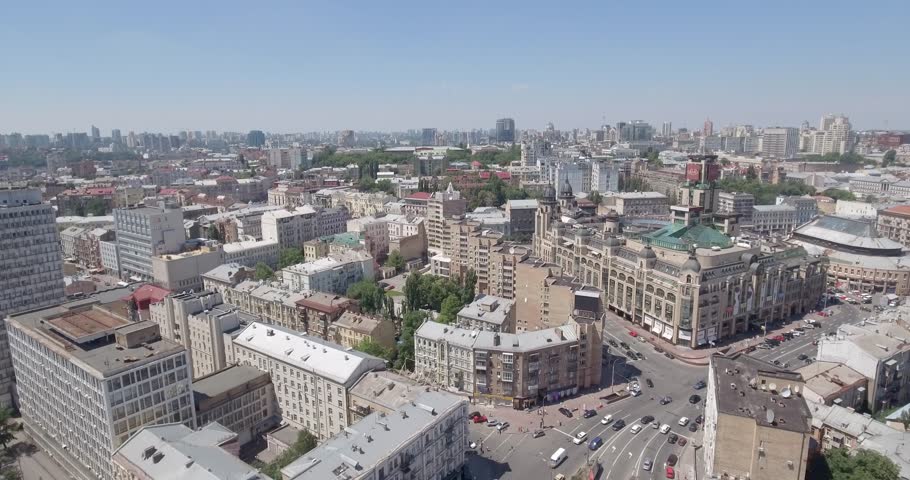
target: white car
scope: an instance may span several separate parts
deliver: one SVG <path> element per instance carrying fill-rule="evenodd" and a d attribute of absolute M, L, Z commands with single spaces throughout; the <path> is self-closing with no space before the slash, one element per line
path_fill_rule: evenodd
<path fill-rule="evenodd" d="M 613 420 L 613 419 L 612 415 L 607 415 L 601 419 L 600 423 L 604 425 L 606 425 L 610 424 Z"/>
<path fill-rule="evenodd" d="M 669 433 L 670 429 L 671 429 L 670 425 L 666 424 L 664 424 L 660 427 L 659 431 L 661 434 L 665 434 Z"/>
<path fill-rule="evenodd" d="M 804 333 L 800 331 L 796 330 L 790 332 L 793 336 L 797 337 L 803 335 Z"/>
<path fill-rule="evenodd" d="M 636 434 L 640 432 L 641 431 L 643 427 L 639 424 L 635 424 L 630 430 L 632 434 Z"/>
<path fill-rule="evenodd" d="M 636 397 L 642 394 L 641 390 L 639 389 L 632 389 L 630 392 L 633 397 Z"/>
<path fill-rule="evenodd" d="M 577 445 L 583 443 L 587 436 L 586 432 L 579 432 L 575 437 L 572 442 Z"/>
<path fill-rule="evenodd" d="M 681 417 L 678 422 L 679 425 L 682 426 L 687 426 L 689 422 L 690 421 L 688 417 Z"/>

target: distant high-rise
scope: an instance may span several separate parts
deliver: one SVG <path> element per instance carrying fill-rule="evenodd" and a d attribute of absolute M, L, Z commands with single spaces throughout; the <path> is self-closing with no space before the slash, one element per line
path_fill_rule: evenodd
<path fill-rule="evenodd" d="M 496 120 L 495 135 L 496 142 L 501 143 L 513 143 L 515 140 L 515 124 L 514 119 L 508 118 L 504 118 Z"/>
<path fill-rule="evenodd" d="M 122 143 L 122 138 L 121 133 L 119 129 L 113 129 L 111 133 L 112 144 L 121 145 Z"/>
<path fill-rule="evenodd" d="M 355 135 L 353 130 L 343 130 L 339 133 L 338 140 L 338 145 L 344 147 L 353 147 L 355 140 Z"/>
<path fill-rule="evenodd" d="M 630 122 L 618 122 L 616 125 L 616 129 L 619 135 L 619 141 L 624 142 L 646 140 L 652 140 L 653 136 L 653 128 L 647 123 L 641 120 L 634 120 Z"/>
<path fill-rule="evenodd" d="M 798 150 L 799 144 L 799 129 L 791 127 L 777 127 L 775 128 L 764 128 L 762 136 L 762 153 L 767 156 L 785 159 L 794 157 Z"/>
<path fill-rule="evenodd" d="M 819 151 L 813 152 L 820 154 L 834 153 L 843 154 L 848 152 L 852 149 L 851 126 L 848 117 L 841 115 L 827 115 L 822 117 L 820 124 L 820 131 L 824 132 Z"/>
<path fill-rule="evenodd" d="M 262 147 L 265 143 L 265 135 L 262 131 L 258 130 L 253 130 L 248 133 L 247 138 L 247 145 L 251 147 Z"/>
<path fill-rule="evenodd" d="M 713 123 L 710 119 L 706 119 L 704 123 L 703 130 L 703 135 L 705 136 L 709 136 L 713 135 L 714 130 L 713 129 Z"/>
<path fill-rule="evenodd" d="M 100 129 L 92 124 L 91 129 L 91 137 L 92 141 L 96 142 L 100 141 Z"/>
<path fill-rule="evenodd" d="M 436 136 L 437 130 L 434 128 L 423 128 L 421 132 L 421 145 L 426 146 L 434 146 L 436 143 Z"/>
<path fill-rule="evenodd" d="M 672 122 L 668 121 L 664 122 L 663 121 L 661 133 L 662 137 L 667 138 L 669 138 L 672 134 Z"/>

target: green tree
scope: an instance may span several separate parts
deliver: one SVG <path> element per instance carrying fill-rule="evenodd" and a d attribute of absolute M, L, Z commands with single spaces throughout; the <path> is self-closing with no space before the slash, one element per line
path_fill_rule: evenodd
<path fill-rule="evenodd" d="M 414 367 L 414 334 L 427 317 L 426 313 L 422 311 L 416 310 L 405 313 L 402 319 L 401 332 L 397 355 L 395 362 L 395 368 L 413 371 Z"/>
<path fill-rule="evenodd" d="M 296 442 L 281 454 L 274 460 L 262 469 L 262 473 L 276 480 L 282 480 L 281 469 L 285 467 L 317 446 L 317 439 L 308 430 L 302 430 L 299 434 Z"/>
<path fill-rule="evenodd" d="M 375 342 L 368 338 L 366 338 L 360 342 L 356 348 L 356 350 L 384 359 L 390 362 L 395 361 L 394 348 L 387 348 Z"/>
<path fill-rule="evenodd" d="M 602 200 L 602 195 L 596 190 L 592 190 L 588 196 L 588 199 L 596 205 L 600 204 Z"/>
<path fill-rule="evenodd" d="M 895 163 L 896 159 L 896 151 L 892 149 L 892 150 L 887 151 L 884 155 L 882 159 L 882 167 L 887 167 Z"/>
<path fill-rule="evenodd" d="M 15 437 L 15 432 L 19 430 L 19 426 L 13 423 L 12 410 L 4 408 L 0 410 L 0 444 L 5 452 L 6 450 L 7 452 L 9 443 L 13 441 Z"/>
<path fill-rule="evenodd" d="M 298 248 L 285 248 L 280 251 L 279 257 L 278 268 L 282 269 L 286 267 L 304 262 L 304 256 L 302 251 Z"/>
<path fill-rule="evenodd" d="M 756 170 L 755 167 L 750 165 L 747 170 L 746 175 L 746 179 L 752 181 L 754 181 L 758 179 L 758 175 Z"/>
<path fill-rule="evenodd" d="M 475 290 L 477 281 L 477 277 L 476 273 L 473 269 L 469 269 L 463 279 L 461 287 L 462 289 L 461 300 L 463 305 L 472 302 L 475 296 Z"/>
<path fill-rule="evenodd" d="M 415 272 L 409 274 L 406 280 L 404 288 L 405 300 L 405 309 L 410 312 L 419 310 L 423 304 L 423 299 L 421 275 Z"/>
<path fill-rule="evenodd" d="M 392 195 L 396 193 L 394 184 L 388 179 L 383 179 L 376 182 L 376 190 Z"/>
<path fill-rule="evenodd" d="M 837 448 L 828 450 L 821 456 L 821 460 L 812 465 L 811 478 L 827 478 L 833 480 L 893 480 L 900 477 L 900 469 L 895 463 L 885 456 L 875 451 L 861 449 L 851 452 L 845 448 Z"/>
<path fill-rule="evenodd" d="M 731 165 L 732 163 L 728 158 L 724 157 L 720 159 L 720 164 L 725 167 Z"/>
<path fill-rule="evenodd" d="M 910 410 L 905 410 L 901 413 L 900 417 L 900 421 L 903 425 L 905 429 L 906 430 L 910 429 Z"/>
<path fill-rule="evenodd" d="M 843 200 L 852 201 L 856 200 L 856 196 L 851 192 L 839 189 L 831 188 L 833 189 L 828 189 L 822 192 L 822 195 L 827 196 L 833 199 L 838 200 Z"/>
<path fill-rule="evenodd" d="M 654 168 L 662 168 L 663 164 L 659 157 L 659 153 L 654 151 L 650 151 L 646 156 L 648 163 L 649 167 Z"/>
<path fill-rule="evenodd" d="M 437 318 L 438 323 L 451 324 L 456 320 L 457 314 L 462 308 L 463 304 L 460 298 L 454 294 L 448 296 L 442 303 L 439 316 Z"/>
<path fill-rule="evenodd" d="M 219 228 L 215 224 L 211 224 L 207 227 L 206 234 L 207 238 L 212 240 L 216 240 L 220 242 L 224 242 L 223 236 Z"/>
<path fill-rule="evenodd" d="M 262 262 L 258 262 L 255 267 L 255 278 L 258 280 L 269 280 L 273 278 L 274 272 L 271 267 L 266 264 Z"/>
<path fill-rule="evenodd" d="M 389 254 L 383 266 L 387 267 L 394 268 L 396 272 L 400 272 L 404 269 L 405 261 L 399 250 L 394 250 Z"/>
<path fill-rule="evenodd" d="M 108 212 L 107 207 L 105 203 L 102 199 L 97 198 L 93 198 L 87 203 L 86 208 L 86 213 L 95 216 L 105 216 Z"/>
<path fill-rule="evenodd" d="M 385 291 L 381 288 L 377 282 L 369 280 L 362 280 L 351 285 L 346 292 L 346 296 L 359 302 L 362 311 L 372 314 L 381 313 L 385 305 Z"/>

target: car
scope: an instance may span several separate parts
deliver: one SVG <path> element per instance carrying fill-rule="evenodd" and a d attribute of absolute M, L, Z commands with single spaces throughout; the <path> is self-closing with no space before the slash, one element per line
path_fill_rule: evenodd
<path fill-rule="evenodd" d="M 680 437 L 678 440 L 678 445 L 681 446 L 685 446 L 687 443 L 687 439 L 684 437 Z"/>
<path fill-rule="evenodd" d="M 583 418 L 589 418 L 593 417 L 597 415 L 597 413 L 595 410 L 591 409 L 586 409 L 583 414 Z"/>
<path fill-rule="evenodd" d="M 672 444 L 676 444 L 679 438 L 677 434 L 673 433 L 671 433 L 668 438 L 668 443 Z"/>
<path fill-rule="evenodd" d="M 487 417 L 483 415 L 479 415 L 481 416 L 476 416 L 472 418 L 474 424 L 480 423 L 484 423 L 488 421 Z"/>
<path fill-rule="evenodd" d="M 625 354 L 629 359 L 634 360 L 638 357 L 637 356 L 635 352 L 631 350 L 627 350 L 625 353 Z"/>
<path fill-rule="evenodd" d="M 805 331 L 805 327 L 797 327 L 796 326 L 795 331 L 803 332 Z"/>
<path fill-rule="evenodd" d="M 636 397 L 642 394 L 641 390 L 637 388 L 633 388 L 635 389 L 631 389 L 630 392 L 633 397 Z"/>
<path fill-rule="evenodd" d="M 573 443 L 577 445 L 578 445 L 584 442 L 584 441 L 587 437 L 587 433 L 583 431 L 576 434 L 576 435 L 573 439 Z"/>
<path fill-rule="evenodd" d="M 661 434 L 665 434 L 669 433 L 671 428 L 670 425 L 666 424 L 664 424 L 660 427 L 659 431 Z"/>
<path fill-rule="evenodd" d="M 629 335 L 633 337 L 633 338 L 638 336 L 638 333 L 636 331 L 632 330 L 630 330 L 629 333 Z"/>
<path fill-rule="evenodd" d="M 640 336 L 636 338 L 639 340 L 638 341 L 642 343 L 646 342 L 647 341 L 644 337 Z"/>
<path fill-rule="evenodd" d="M 615 431 L 618 431 L 625 427 L 626 424 L 624 420 L 620 419 L 613 423 L 613 424 L 611 428 Z"/>
<path fill-rule="evenodd" d="M 691 395 L 689 398 L 689 403 L 692 404 L 696 404 L 700 402 L 701 400 L 700 396 L 698 395 Z"/>
<path fill-rule="evenodd" d="M 645 381 L 649 388 L 653 388 L 654 386 L 654 385 L 653 381 L 649 378 L 648 377 Z"/>
<path fill-rule="evenodd" d="M 642 425 L 638 424 L 634 425 L 633 425 L 630 430 L 632 434 L 636 434 L 640 432 L 643 428 Z"/>
<path fill-rule="evenodd" d="M 561 407 L 557 410 L 565 416 L 569 418 L 572 418 L 573 416 L 572 412 L 566 408 L 565 407 Z"/>
<path fill-rule="evenodd" d="M 812 343 L 813 346 L 817 346 L 819 344 L 819 340 L 814 340 Z"/>
<path fill-rule="evenodd" d="M 591 440 L 588 445 L 589 449 L 593 451 L 593 450 L 597 450 L 603 443 L 603 439 L 602 438 L 598 436 Z"/>
<path fill-rule="evenodd" d="M 706 383 L 702 380 L 698 380 L 693 386 L 694 390 L 698 390 L 702 389 L 706 387 Z"/>
<path fill-rule="evenodd" d="M 609 342 L 610 345 L 614 347 L 618 347 L 618 345 L 616 341 L 612 339 L 610 339 Z"/>
<path fill-rule="evenodd" d="M 620 346 L 622 349 L 627 350 L 630 348 L 628 344 L 623 341 L 620 341 Z"/>
<path fill-rule="evenodd" d="M 667 466 L 675 467 L 678 461 L 678 456 L 674 454 L 670 454 L 672 455 L 669 455 L 666 461 Z"/>
<path fill-rule="evenodd" d="M 469 444 L 469 448 L 474 449 L 476 449 L 478 445 L 477 442 L 472 442 Z"/>
<path fill-rule="evenodd" d="M 610 424 L 613 420 L 613 419 L 612 415 L 607 415 L 603 417 L 600 422 L 601 424 L 606 425 Z"/>
<path fill-rule="evenodd" d="M 772 364 L 776 366 L 780 366 L 781 364 L 782 363 L 778 360 L 776 359 L 772 361 Z"/>
<path fill-rule="evenodd" d="M 691 432 L 697 432 L 698 428 L 698 424 L 696 423 L 692 423 L 688 426 L 688 430 Z"/>
<path fill-rule="evenodd" d="M 678 424 L 681 426 L 685 426 L 689 424 L 690 420 L 689 418 L 684 416 L 679 419 Z"/>
<path fill-rule="evenodd" d="M 645 360 L 645 356 L 641 352 L 637 352 L 636 355 L 639 361 L 640 360 Z"/>
<path fill-rule="evenodd" d="M 491 418 L 487 420 L 487 426 L 497 426 L 499 422 L 496 420 Z"/>
<path fill-rule="evenodd" d="M 670 396 L 666 396 L 662 398 L 661 399 L 659 403 L 662 405 L 666 405 L 672 402 L 672 398 Z"/>
<path fill-rule="evenodd" d="M 791 334 L 789 335 L 794 336 L 799 336 L 804 335 L 804 333 L 800 331 L 794 331 L 789 333 Z"/>
<path fill-rule="evenodd" d="M 649 415 L 645 415 L 647 416 L 642 417 L 640 422 L 641 422 L 642 425 L 645 425 L 649 424 L 654 421 L 654 417 Z"/>
<path fill-rule="evenodd" d="M 665 352 L 664 355 L 667 358 L 672 360 L 676 357 L 673 355 L 669 352 Z"/>
<path fill-rule="evenodd" d="M 703 421 L 703 415 L 699 414 L 695 419 L 695 423 L 697 424 L 701 424 Z"/>
<path fill-rule="evenodd" d="M 503 422 L 496 426 L 497 430 L 502 431 L 506 429 L 510 426 L 509 422 Z"/>
<path fill-rule="evenodd" d="M 664 353 L 664 351 L 660 346 L 656 345 L 654 347 L 655 352 L 660 353 Z"/>
<path fill-rule="evenodd" d="M 642 464 L 642 469 L 646 471 L 651 471 L 653 465 L 653 461 L 649 458 L 645 458 Z"/>
<path fill-rule="evenodd" d="M 798 359 L 803 361 L 810 357 L 807 356 L 809 355 L 804 354 L 800 354 L 798 357 Z"/>
<path fill-rule="evenodd" d="M 481 413 L 477 411 L 473 411 L 475 412 L 471 412 L 468 417 L 472 419 L 478 416 L 481 416 Z"/>
<path fill-rule="evenodd" d="M 673 467 L 668 466 L 666 469 L 666 478 L 669 479 L 675 479 L 675 472 Z"/>
<path fill-rule="evenodd" d="M 535 430 L 532 434 L 532 438 L 537 438 L 541 437 L 545 435 L 545 431 L 543 430 Z"/>

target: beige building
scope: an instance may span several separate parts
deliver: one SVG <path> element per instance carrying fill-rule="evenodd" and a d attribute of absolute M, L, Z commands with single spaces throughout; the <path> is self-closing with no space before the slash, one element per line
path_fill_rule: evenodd
<path fill-rule="evenodd" d="M 456 322 L 461 328 L 473 330 L 482 330 L 506 333 L 515 333 L 516 308 L 513 301 L 489 295 L 481 294 L 472 302 L 464 307 L 458 312 Z"/>
<path fill-rule="evenodd" d="M 260 318 L 262 321 L 298 331 L 303 330 L 296 302 L 304 298 L 304 294 L 293 291 L 276 282 L 266 283 L 250 280 L 245 280 L 230 288 L 224 289 L 223 293 L 225 302 L 235 306 L 245 313 Z"/>
<path fill-rule="evenodd" d="M 238 331 L 247 324 L 255 321 L 257 317 L 245 315 L 232 305 L 220 304 L 209 309 L 189 315 L 187 319 L 188 332 L 194 379 L 205 376 L 224 369 L 228 366 L 228 355 L 226 351 L 225 335 L 229 336 Z M 230 340 L 226 343 L 230 347 Z"/>
<path fill-rule="evenodd" d="M 265 432 L 279 422 L 277 413 L 274 387 L 269 374 L 251 366 L 233 365 L 203 377 L 195 379 L 193 383 L 193 392 L 197 429 L 216 421 L 238 435 L 237 442 L 242 445 L 257 439 L 259 435 Z"/>
<path fill-rule="evenodd" d="M 465 213 L 467 205 L 466 199 L 463 199 L 458 191 L 454 190 L 453 186 L 450 183 L 445 191 L 433 193 L 427 201 L 427 225 L 428 245 L 430 249 L 444 250 L 446 243 L 446 237 L 448 233 L 446 226 L 447 221 L 454 216 L 460 216 Z"/>
<path fill-rule="evenodd" d="M 363 374 L 350 390 L 348 404 L 352 422 L 357 422 L 371 413 L 378 412 L 391 414 L 404 405 L 412 402 L 422 393 L 426 391 L 426 387 L 423 387 L 414 380 L 391 371 L 374 371 Z"/>
<path fill-rule="evenodd" d="M 738 354 L 731 357 L 716 355 L 711 357 L 708 374 L 703 431 L 704 461 L 707 476 L 711 478 L 748 478 L 754 480 L 802 480 L 805 476 L 811 436 L 811 415 L 805 399 L 801 395 L 803 381 L 800 375 L 747 356 Z"/>
<path fill-rule="evenodd" d="M 330 334 L 334 342 L 344 347 L 357 349 L 363 341 L 368 340 L 385 348 L 392 349 L 395 345 L 395 324 L 391 321 L 380 317 L 348 311 L 342 314 L 329 328 Z"/>
<path fill-rule="evenodd" d="M 878 232 L 881 236 L 897 242 L 910 249 L 910 206 L 905 206 L 901 205 L 882 210 L 878 212 L 877 227 Z"/>
<path fill-rule="evenodd" d="M 603 204 L 612 208 L 620 215 L 632 218 L 659 218 L 666 219 L 669 215 L 670 199 L 662 193 L 653 191 L 651 192 L 627 192 L 607 194 L 603 197 Z"/>
<path fill-rule="evenodd" d="M 166 289 L 174 291 L 183 291 L 198 290 L 203 287 L 202 275 L 220 265 L 224 263 L 224 253 L 220 245 L 204 246 L 198 249 L 178 254 L 168 254 L 151 257 L 152 275 L 155 283 Z"/>
<path fill-rule="evenodd" d="M 805 382 L 805 387 L 802 394 L 807 401 L 819 404 L 830 405 L 836 405 L 852 408 L 862 408 L 866 400 L 866 391 L 868 387 L 868 381 L 865 376 L 845 365 L 835 362 L 817 361 L 796 370 L 803 378 Z"/>
<path fill-rule="evenodd" d="M 300 321 L 308 335 L 315 336 L 325 340 L 330 340 L 330 326 L 346 311 L 357 311 L 356 303 L 351 299 L 338 295 L 321 292 L 307 293 L 303 298 L 295 301 L 299 314 Z"/>

